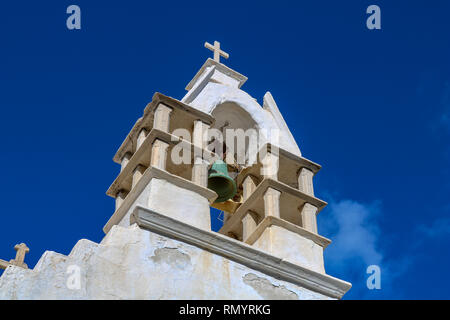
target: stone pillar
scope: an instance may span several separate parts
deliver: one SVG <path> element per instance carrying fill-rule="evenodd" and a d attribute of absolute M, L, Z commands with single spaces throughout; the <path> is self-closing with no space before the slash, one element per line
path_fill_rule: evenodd
<path fill-rule="evenodd" d="M 201 186 L 206 188 L 207 186 L 208 172 L 208 162 L 200 157 L 195 157 L 193 166 L 192 171 L 192 182 L 193 182 Z"/>
<path fill-rule="evenodd" d="M 173 109 L 169 107 L 161 103 L 160 103 L 155 110 L 154 115 L 154 121 L 153 128 L 161 130 L 167 132 L 169 132 L 170 119 L 170 115 Z"/>
<path fill-rule="evenodd" d="M 155 139 L 152 146 L 152 151 L 151 156 L 150 165 L 158 168 L 164 170 L 166 169 L 167 157 L 168 147 L 168 143 L 161 141 L 163 140 Z"/>
<path fill-rule="evenodd" d="M 200 120 L 195 120 L 194 122 L 193 135 L 193 140 L 192 140 L 194 145 L 200 148 L 205 149 L 207 145 L 207 132 L 210 127 L 211 126 L 207 124 Z M 198 155 L 201 156 L 203 155 Z"/>
<path fill-rule="evenodd" d="M 141 129 L 138 135 L 136 145 L 136 150 L 138 150 L 144 141 L 146 137 L 147 133 L 147 130 L 145 129 Z"/>
<path fill-rule="evenodd" d="M 146 169 L 146 167 L 142 165 L 138 165 L 134 170 L 133 172 L 132 181 L 132 188 L 134 188 L 144 173 Z"/>
<path fill-rule="evenodd" d="M 316 234 L 318 233 L 317 228 L 317 219 L 316 221 L 317 208 L 309 203 L 305 203 L 301 209 L 301 224 L 303 228 L 307 230 Z"/>
<path fill-rule="evenodd" d="M 116 198 L 115 205 L 115 209 L 117 210 L 121 205 L 125 199 L 128 193 L 127 194 L 126 190 L 121 189 L 117 194 L 115 200 Z"/>
<path fill-rule="evenodd" d="M 255 177 L 251 175 L 248 175 L 243 181 L 242 188 L 243 186 L 243 202 L 245 202 L 255 190 L 257 186 L 257 181 Z"/>
<path fill-rule="evenodd" d="M 279 218 L 280 218 L 280 198 L 281 192 L 275 189 L 269 187 L 265 193 L 264 196 L 264 205 L 265 217 L 272 216 Z"/>
<path fill-rule="evenodd" d="M 279 157 L 278 156 L 273 154 L 274 153 L 267 153 L 265 157 L 261 160 L 262 164 L 261 174 L 265 177 L 263 178 L 269 178 L 274 180 L 278 180 L 279 159 Z"/>
<path fill-rule="evenodd" d="M 127 152 L 123 157 L 121 161 L 121 171 L 125 168 L 132 156 L 133 155 L 129 152 Z"/>
<path fill-rule="evenodd" d="M 248 211 L 242 220 L 243 230 L 242 241 L 245 242 L 252 233 L 253 233 L 257 226 L 257 223 L 256 214 L 250 211 Z"/>
<path fill-rule="evenodd" d="M 298 175 L 298 186 L 299 190 L 309 195 L 314 196 L 313 183 L 313 179 L 314 173 L 310 170 L 306 168 L 301 168 Z"/>
<path fill-rule="evenodd" d="M 224 224 L 230 219 L 231 215 L 228 213 L 224 211 L 222 211 L 223 215 L 223 224 Z"/>

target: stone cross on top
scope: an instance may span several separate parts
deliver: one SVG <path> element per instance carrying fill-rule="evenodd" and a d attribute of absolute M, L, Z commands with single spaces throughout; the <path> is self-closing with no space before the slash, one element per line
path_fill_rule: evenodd
<path fill-rule="evenodd" d="M 214 41 L 214 46 L 207 42 L 205 42 L 205 48 L 206 48 L 214 52 L 214 61 L 221 63 L 220 62 L 220 56 L 225 57 L 223 58 L 227 59 L 229 58 L 229 54 L 220 49 L 220 42 L 216 41 Z"/>
<path fill-rule="evenodd" d="M 26 269 L 28 268 L 27 264 L 24 263 L 25 255 L 25 254 L 29 252 L 29 248 L 23 243 L 19 244 L 18 244 L 13 248 L 17 251 L 16 254 L 16 258 L 11 260 L 8 262 L 4 260 L 0 259 L 0 269 L 6 269 L 9 265 L 13 265 L 21 267 Z"/>

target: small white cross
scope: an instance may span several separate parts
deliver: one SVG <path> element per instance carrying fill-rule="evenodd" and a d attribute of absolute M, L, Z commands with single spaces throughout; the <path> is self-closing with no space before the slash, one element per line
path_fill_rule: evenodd
<path fill-rule="evenodd" d="M 225 57 L 223 58 L 227 59 L 229 58 L 229 54 L 220 49 L 220 42 L 216 41 L 214 41 L 214 46 L 207 42 L 205 42 L 205 48 L 206 48 L 214 52 L 214 59 L 215 61 L 220 63 L 220 56 Z"/>

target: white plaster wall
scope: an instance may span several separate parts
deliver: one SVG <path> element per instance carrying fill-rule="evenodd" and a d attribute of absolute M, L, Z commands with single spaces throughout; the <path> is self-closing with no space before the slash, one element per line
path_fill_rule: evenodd
<path fill-rule="evenodd" d="M 280 136 L 279 147 L 280 147 L 296 155 L 301 156 L 301 152 L 297 145 L 292 145 L 292 140 L 288 132 L 278 126 L 272 114 L 268 111 L 262 108 L 260 104 L 252 97 L 245 92 L 237 88 L 217 83 L 209 82 L 195 98 L 189 104 L 198 109 L 206 113 L 212 114 L 215 108 L 215 107 L 227 102 L 235 103 L 252 116 L 253 120 L 256 122 L 258 129 L 267 131 L 267 141 L 270 142 L 270 133 L 272 129 L 276 129 L 280 130 Z"/>
<path fill-rule="evenodd" d="M 211 231 L 210 207 L 208 199 L 193 191 L 179 187 L 165 180 L 161 179 L 153 178 L 144 188 L 127 212 L 124 217 L 118 224 L 125 227 L 130 225 L 130 216 L 136 206 L 142 206 L 171 217 L 175 219 L 205 230 Z"/>
<path fill-rule="evenodd" d="M 209 201 L 204 197 L 193 191 L 179 187 L 165 180 L 159 179 L 152 179 L 149 184 L 151 191 L 149 195 L 147 206 L 149 209 L 164 215 L 170 216 L 174 219 L 197 227 L 204 230 L 211 231 L 211 225 Z"/>
<path fill-rule="evenodd" d="M 27 270 L 17 267 L 8 267 L 0 279 L 0 299 L 237 299 L 327 299 L 327 297 L 290 283 L 278 280 L 222 257 L 191 245 L 144 230 L 134 225 L 127 228 L 114 226 L 99 245 L 84 239 L 79 241 L 68 256 L 49 251 L 45 252 L 41 259 L 33 270 Z M 80 290 L 70 290 L 66 284 L 68 279 L 67 268 L 72 265 L 79 266 L 81 273 Z"/>
<path fill-rule="evenodd" d="M 253 245 L 255 247 L 282 258 L 286 260 L 304 267 L 317 272 L 325 274 L 323 254 L 323 248 L 311 240 L 278 226 L 272 226 L 265 229 L 261 236 Z"/>

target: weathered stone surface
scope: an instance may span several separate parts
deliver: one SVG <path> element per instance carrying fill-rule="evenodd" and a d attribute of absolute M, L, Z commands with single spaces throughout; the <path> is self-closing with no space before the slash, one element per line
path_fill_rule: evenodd
<path fill-rule="evenodd" d="M 275 285 L 265 278 L 259 277 L 252 273 L 244 275 L 243 281 L 257 291 L 264 299 L 277 300 L 297 300 L 299 299 L 298 295 L 294 292 L 289 290 L 284 286 L 277 286 Z"/>
<path fill-rule="evenodd" d="M 180 251 L 176 248 L 163 248 L 154 250 L 154 255 L 150 258 L 156 263 L 165 263 L 178 269 L 184 269 L 190 265 L 191 265 L 190 256 Z"/>
<path fill-rule="evenodd" d="M 289 298 L 310 299 L 328 299 L 328 297 L 285 281 L 281 281 L 243 265 L 189 244 L 141 229 L 135 225 L 126 228 L 115 225 L 99 245 L 87 240 L 80 240 L 68 256 L 46 251 L 34 269 L 28 270 L 13 266 L 7 268 L 0 279 L 0 299 L 285 299 Z M 80 289 L 69 289 L 67 285 L 70 274 L 67 273 L 70 266 L 78 266 L 80 271 Z"/>

